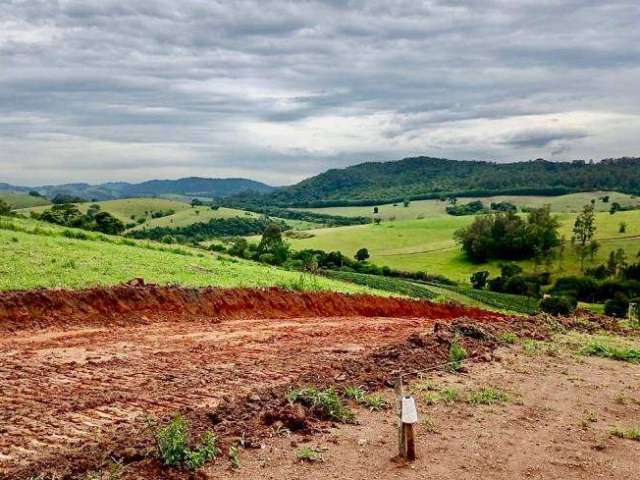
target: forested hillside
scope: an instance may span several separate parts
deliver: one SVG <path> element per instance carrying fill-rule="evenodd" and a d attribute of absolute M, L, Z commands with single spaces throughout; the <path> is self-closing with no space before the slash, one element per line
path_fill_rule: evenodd
<path fill-rule="evenodd" d="M 342 169 L 334 169 L 263 196 L 249 194 L 239 195 L 233 199 L 238 202 L 301 207 L 370 204 L 381 202 L 399 202 L 406 198 L 415 200 L 452 195 L 532 194 L 543 195 L 556 195 L 580 191 L 601 190 L 614 190 L 634 194 L 640 193 L 640 158 L 607 159 L 597 162 L 574 161 L 570 162 L 553 162 L 542 160 L 503 164 L 475 161 L 462 161 L 425 157 L 416 157 L 397 161 L 378 163 L 365 163 Z"/>

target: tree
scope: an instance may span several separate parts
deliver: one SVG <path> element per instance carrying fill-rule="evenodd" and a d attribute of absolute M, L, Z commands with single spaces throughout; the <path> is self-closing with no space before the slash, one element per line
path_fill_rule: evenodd
<path fill-rule="evenodd" d="M 582 212 L 576 218 L 573 229 L 574 238 L 574 245 L 577 253 L 580 259 L 581 270 L 584 274 L 584 267 L 585 261 L 588 256 L 593 256 L 597 250 L 597 247 L 593 239 L 596 230 L 595 221 L 594 207 L 591 203 L 584 207 Z"/>
<path fill-rule="evenodd" d="M 29 196 L 36 197 L 42 197 L 42 196 L 39 192 L 34 190 L 35 191 L 30 191 L 28 192 Z"/>
<path fill-rule="evenodd" d="M 0 216 L 3 215 L 7 216 L 11 214 L 11 207 L 8 203 L 1 199 L 0 200 Z"/>
<path fill-rule="evenodd" d="M 362 248 L 357 251 L 355 255 L 355 259 L 360 262 L 363 262 L 370 258 L 370 254 L 366 248 Z"/>
<path fill-rule="evenodd" d="M 192 207 L 201 206 L 203 205 L 203 202 L 197 198 L 193 198 L 195 199 L 192 199 L 191 204 Z"/>
<path fill-rule="evenodd" d="M 373 212 L 374 214 L 378 214 L 379 212 L 379 207 L 375 206 L 377 207 L 374 207 Z"/>
<path fill-rule="evenodd" d="M 117 218 L 107 212 L 98 212 L 94 218 L 95 226 L 94 230 L 107 234 L 116 235 L 122 232 L 125 228 L 124 223 Z"/>
<path fill-rule="evenodd" d="M 626 233 L 627 223 L 623 221 L 624 222 L 620 222 L 619 227 L 619 233 Z"/>
<path fill-rule="evenodd" d="M 474 289 L 482 289 L 486 287 L 489 276 L 489 271 L 479 271 L 474 273 L 473 273 L 470 280 L 472 285 Z"/>
<path fill-rule="evenodd" d="M 408 208 L 410 204 L 410 200 L 406 199 L 403 200 L 403 205 L 406 209 L 407 206 Z"/>
<path fill-rule="evenodd" d="M 289 255 L 289 245 L 284 242 L 282 238 L 282 232 L 280 226 L 274 223 L 270 223 L 266 227 L 261 240 L 257 248 L 257 254 L 258 258 L 265 254 L 271 254 L 273 257 L 273 261 L 269 256 L 269 263 L 280 264 L 284 263 L 287 259 Z"/>

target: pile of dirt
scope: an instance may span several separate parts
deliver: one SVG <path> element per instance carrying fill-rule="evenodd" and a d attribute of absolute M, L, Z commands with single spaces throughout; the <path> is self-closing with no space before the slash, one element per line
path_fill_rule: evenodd
<path fill-rule="evenodd" d="M 502 317 L 498 314 L 456 305 L 442 304 L 398 298 L 388 298 L 369 295 L 349 295 L 332 292 L 296 292 L 277 288 L 255 289 L 242 289 L 161 287 L 153 285 L 122 285 L 114 287 L 79 290 L 54 289 L 10 292 L 0 293 L 0 332 L 9 332 L 28 329 L 41 329 L 49 327 L 66 328 L 81 326 L 118 326 L 190 319 L 271 318 L 292 318 L 346 316 L 451 319 L 464 315 L 479 319 L 494 320 Z"/>

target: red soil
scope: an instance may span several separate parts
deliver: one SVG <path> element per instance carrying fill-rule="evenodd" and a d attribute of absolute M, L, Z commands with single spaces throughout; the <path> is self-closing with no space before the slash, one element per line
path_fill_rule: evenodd
<path fill-rule="evenodd" d="M 287 387 L 304 383 L 380 385 L 399 372 L 443 362 L 451 334 L 443 324 L 434 335 L 428 335 L 437 319 L 448 323 L 463 315 L 488 325 L 503 320 L 501 316 L 481 310 L 400 299 L 320 293 L 298 293 L 275 289 L 253 290 L 194 289 L 124 286 L 81 291 L 49 290 L 0 294 L 0 393 L 0 478 L 26 478 L 30 475 L 55 472 L 64 477 L 97 467 L 112 456 L 131 462 L 144 455 L 150 444 L 142 419 L 149 415 L 165 418 L 178 410 L 189 417 L 197 431 L 212 428 L 222 435 L 259 435 L 264 411 L 277 408 Z M 465 341 L 472 356 L 483 357 L 493 348 L 468 337 Z"/>

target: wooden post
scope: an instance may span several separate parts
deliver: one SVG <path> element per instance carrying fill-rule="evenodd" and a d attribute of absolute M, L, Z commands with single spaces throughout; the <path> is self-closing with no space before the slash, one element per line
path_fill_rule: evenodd
<path fill-rule="evenodd" d="M 418 420 L 416 406 L 414 398 L 410 396 L 404 396 L 402 400 L 402 426 L 404 442 L 405 456 L 406 460 L 410 462 L 414 461 L 416 459 L 415 438 L 415 431 L 414 426 Z"/>
<path fill-rule="evenodd" d="M 402 415 L 402 402 L 404 395 L 404 389 L 402 380 L 402 376 L 396 379 L 395 386 L 396 401 L 398 420 L 398 434 L 399 456 L 401 458 L 406 458 L 406 451 L 405 434 L 403 426 Z"/>

